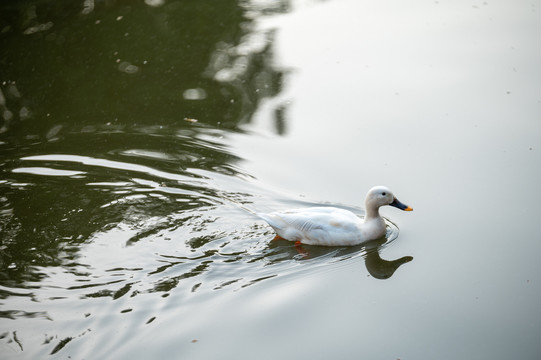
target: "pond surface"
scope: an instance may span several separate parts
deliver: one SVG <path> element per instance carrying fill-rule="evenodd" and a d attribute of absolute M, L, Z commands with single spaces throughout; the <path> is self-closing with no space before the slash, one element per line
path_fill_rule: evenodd
<path fill-rule="evenodd" d="M 541 45 L 541 1 L 485 2 L 315 1 L 239 1 L 202 2 L 162 0 L 128 1 L 27 1 L 7 1 L 0 5 L 0 349 L 5 359 L 72 358 L 300 359 L 540 359 L 541 324 L 541 240 L 537 227 L 541 213 Z M 291 242 L 273 240 L 274 232 L 253 212 L 330 205 L 348 208 L 363 217 L 363 198 L 370 186 L 387 185 L 415 211 L 381 210 L 388 221 L 387 239 L 349 248 L 295 247 Z"/>

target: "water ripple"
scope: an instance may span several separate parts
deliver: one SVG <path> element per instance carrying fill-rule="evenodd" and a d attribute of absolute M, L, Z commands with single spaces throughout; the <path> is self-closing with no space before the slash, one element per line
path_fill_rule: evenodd
<path fill-rule="evenodd" d="M 68 306 L 89 325 L 97 326 L 114 314 L 125 317 L 129 314 L 138 314 L 136 318 L 144 324 L 152 323 L 161 316 L 161 307 L 171 303 L 177 304 L 194 299 L 207 299 L 225 292 L 235 292 L 281 277 L 295 277 L 328 269 L 352 261 L 365 265 L 369 274 L 378 279 L 385 279 L 393 275 L 398 267 L 412 258 L 406 257 L 390 261 L 380 258 L 380 251 L 398 237 L 398 228 L 389 220 L 386 238 L 354 247 L 330 247 L 303 246 L 301 250 L 289 241 L 274 241 L 274 232 L 264 221 L 252 214 L 257 211 L 270 211 L 293 207 L 326 206 L 273 193 L 241 173 L 230 174 L 206 168 L 185 169 L 174 173 L 135 163 L 76 155 L 50 154 L 24 157 L 10 172 L 11 176 L 0 185 L 8 191 L 6 196 L 0 199 L 2 211 L 0 220 L 9 225 L 14 238 L 29 239 L 18 243 L 30 246 L 24 257 L 10 269 L 10 280 L 3 283 L 0 292 L 4 309 L 0 314 L 3 318 L 59 320 L 66 317 L 64 307 Z M 46 207 L 34 209 L 26 216 L 12 212 L 13 207 L 24 208 L 18 202 L 34 196 Z M 130 152 L 135 158 L 158 157 L 151 153 Z M 365 213 L 360 208 L 341 206 L 361 216 Z M 12 227 L 17 221 L 21 222 L 27 232 L 22 232 L 23 227 Z M 34 231 L 30 233 L 28 223 L 32 223 Z M 80 333 L 86 334 L 81 322 Z M 33 185 L 21 187 L 24 182 Z M 36 161 L 44 166 L 35 167 Z"/>

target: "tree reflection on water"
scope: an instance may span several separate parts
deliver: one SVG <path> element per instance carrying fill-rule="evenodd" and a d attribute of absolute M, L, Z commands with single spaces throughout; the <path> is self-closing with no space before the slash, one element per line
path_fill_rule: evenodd
<path fill-rule="evenodd" d="M 89 167 L 56 161 L 40 162 L 39 166 L 57 169 L 67 168 L 83 170 L 83 176 L 42 176 L 12 170 L 36 164 L 20 161 L 24 157 L 43 154 L 71 154 L 101 159 L 118 160 L 198 179 L 197 175 L 186 169 L 200 169 L 234 175 L 240 173 L 234 164 L 239 158 L 230 153 L 222 138 L 229 131 L 240 131 L 239 122 L 249 120 L 262 98 L 275 95 L 280 91 L 282 73 L 271 67 L 272 50 L 267 32 L 257 34 L 247 10 L 234 1 L 206 2 L 167 2 L 95 1 L 87 2 L 27 1 L 2 3 L 0 46 L 0 105 L 3 115 L 0 119 L 1 166 L 3 175 L 0 219 L 2 230 L 0 273 L 4 284 L 14 286 L 28 280 L 37 281 L 41 275 L 35 266 L 56 266 L 68 261 L 94 233 L 130 217 L 147 216 L 164 216 L 178 209 L 190 209 L 207 203 L 196 196 L 177 194 L 155 198 L 129 198 L 140 190 L 128 169 Z M 193 190 L 188 182 L 160 178 L 160 185 Z M 94 183 L 116 183 L 112 190 Z M 157 181 L 146 173 L 146 181 Z M 213 190 L 199 189 L 202 194 Z M 115 206 L 102 207 L 115 201 Z"/>

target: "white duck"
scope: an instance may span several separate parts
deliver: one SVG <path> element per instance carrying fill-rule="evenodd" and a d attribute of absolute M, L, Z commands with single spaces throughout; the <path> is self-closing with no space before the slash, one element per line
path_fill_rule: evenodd
<path fill-rule="evenodd" d="M 261 218 L 265 220 L 276 232 L 279 237 L 288 240 L 311 245 L 332 246 L 350 246 L 381 238 L 386 232 L 386 223 L 379 213 L 379 207 L 386 205 L 390 205 L 405 211 L 412 211 L 412 208 L 400 202 L 389 189 L 383 186 L 376 186 L 369 190 L 365 198 L 366 214 L 364 220 L 348 210 L 332 207 L 315 207 L 282 211 L 265 214 L 256 214 Z"/>

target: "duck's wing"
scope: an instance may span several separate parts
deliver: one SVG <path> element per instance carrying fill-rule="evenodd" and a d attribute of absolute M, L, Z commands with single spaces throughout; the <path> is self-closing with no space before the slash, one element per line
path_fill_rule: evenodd
<path fill-rule="evenodd" d="M 316 222 L 305 214 L 298 212 L 273 212 L 275 213 L 263 214 L 256 214 L 264 220 L 272 227 L 276 230 L 284 230 L 288 228 L 293 228 L 299 231 L 303 232 L 321 228 L 321 225 Z"/>
<path fill-rule="evenodd" d="M 325 207 L 317 207 L 305 209 L 284 211 L 267 214 L 257 214 L 277 231 L 284 231 L 288 229 L 292 230 L 296 230 L 307 235 L 315 231 L 334 232 L 351 231 L 355 231 L 357 222 L 360 221 L 358 217 L 349 211 L 337 208 Z"/>
<path fill-rule="evenodd" d="M 307 233 L 316 230 L 322 230 L 324 227 L 320 220 L 320 219 L 315 218 L 308 215 L 310 214 L 296 213 L 291 214 L 287 213 L 283 213 L 279 215 L 283 223 L 285 223 L 287 227 L 292 227 L 304 233 Z"/>

